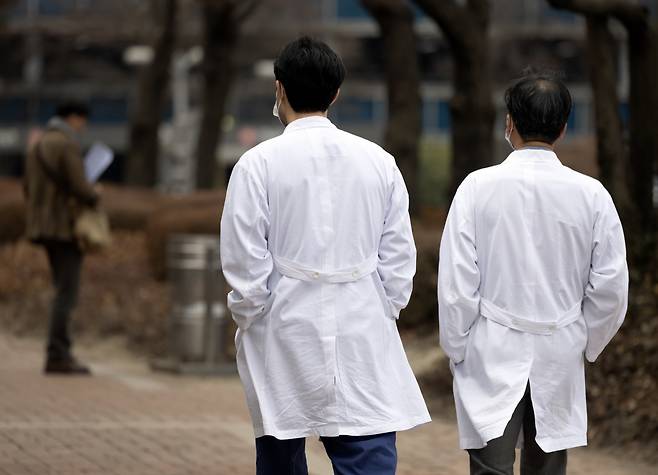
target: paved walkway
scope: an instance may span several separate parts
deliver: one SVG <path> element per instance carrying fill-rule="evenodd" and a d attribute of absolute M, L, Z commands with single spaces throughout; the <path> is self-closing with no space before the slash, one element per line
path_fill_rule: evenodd
<path fill-rule="evenodd" d="M 191 475 L 198 474 L 237 475 L 254 473 L 254 446 L 250 424 L 238 377 L 208 379 L 157 374 L 148 371 L 146 362 L 124 351 L 116 340 L 90 346 L 81 343 L 79 353 L 94 369 L 95 376 L 90 378 L 46 377 L 41 374 L 42 354 L 41 342 L 31 339 L 22 339 L 0 334 L 0 475 L 75 475 L 79 474 L 154 475 Z M 466 474 L 466 455 L 458 450 L 454 422 L 439 419 L 418 429 L 400 434 L 398 439 L 399 475 L 441 474 L 439 475 Z M 570 456 L 570 474 L 625 475 L 648 475 L 658 473 L 654 468 L 637 464 L 619 457 L 607 456 L 593 449 L 573 450 Z M 332 474 L 319 442 L 310 440 L 307 449 L 311 474 Z"/>

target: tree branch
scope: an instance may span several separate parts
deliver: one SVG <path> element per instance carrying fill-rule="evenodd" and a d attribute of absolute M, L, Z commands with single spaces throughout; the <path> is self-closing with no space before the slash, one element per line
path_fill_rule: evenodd
<path fill-rule="evenodd" d="M 237 2 L 241 4 L 241 8 L 236 12 L 235 17 L 237 22 L 241 24 L 250 16 L 252 15 L 255 10 L 260 6 L 261 0 L 251 0 L 249 1 Z"/>
<path fill-rule="evenodd" d="M 459 47 L 463 47 L 465 40 L 469 35 L 464 32 L 471 29 L 475 26 L 470 12 L 464 7 L 457 4 L 456 0 L 413 0 L 425 13 L 433 19 L 445 35 L 451 44 Z M 469 4 L 476 3 L 486 3 L 486 0 L 470 0 Z"/>
<path fill-rule="evenodd" d="M 648 24 L 649 11 L 647 7 L 637 0 L 548 0 L 549 4 L 555 8 L 568 10 L 585 15 L 605 15 L 615 17 L 629 29 L 636 27 L 646 28 Z"/>

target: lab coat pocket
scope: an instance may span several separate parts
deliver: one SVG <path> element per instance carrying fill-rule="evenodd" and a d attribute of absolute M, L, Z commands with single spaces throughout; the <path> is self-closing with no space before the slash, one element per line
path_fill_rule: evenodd
<path fill-rule="evenodd" d="M 269 314 L 274 304 L 277 289 L 282 278 L 283 277 L 275 268 L 269 277 L 267 285 L 269 293 L 266 304 L 266 309 L 265 314 Z"/>
<path fill-rule="evenodd" d="M 384 287 L 380 277 L 377 271 L 373 271 L 371 275 L 375 289 L 376 290 L 386 316 L 392 320 L 396 320 L 394 313 L 391 309 L 391 305 L 389 300 L 386 295 Z"/>
<path fill-rule="evenodd" d="M 584 355 L 587 346 L 588 340 L 588 335 L 587 326 L 584 317 L 582 317 L 571 325 L 575 328 L 574 329 L 575 337 L 579 351 L 580 354 Z"/>
<path fill-rule="evenodd" d="M 454 366 L 459 366 L 463 364 L 469 358 L 469 354 L 474 350 L 473 345 L 482 345 L 482 343 L 475 343 L 474 341 L 477 337 L 478 329 L 478 325 L 481 320 L 479 316 L 471 326 L 465 338 L 464 353 L 462 361 L 461 361 Z"/>
<path fill-rule="evenodd" d="M 268 294 L 264 301 L 258 299 L 260 306 L 255 309 L 251 308 L 250 314 L 247 318 L 238 316 L 238 312 L 233 311 L 234 319 L 240 329 L 244 332 L 249 331 L 253 324 L 265 318 L 269 315 L 274 303 L 275 295 L 275 290 L 282 276 L 275 270 L 270 276 L 267 286 L 268 290 Z M 237 309 L 242 306 L 246 307 L 253 307 L 253 303 L 243 297 L 231 292 L 228 297 L 229 308 Z"/>

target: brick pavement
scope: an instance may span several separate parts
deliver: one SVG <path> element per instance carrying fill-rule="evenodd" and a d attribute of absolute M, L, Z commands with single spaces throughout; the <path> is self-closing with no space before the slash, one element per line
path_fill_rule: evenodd
<path fill-rule="evenodd" d="M 115 342 L 83 346 L 78 352 L 94 368 L 95 376 L 90 378 L 44 377 L 41 373 L 42 355 L 41 342 L 31 339 L 22 339 L 0 334 L 0 474 L 5 475 L 102 475 L 193 475 L 197 474 L 238 475 L 254 473 L 254 449 L 251 428 L 238 378 L 234 377 L 207 379 L 150 373 L 145 362 L 127 353 Z M 466 474 L 466 456 L 456 448 L 456 429 L 452 421 L 435 418 L 434 423 L 398 435 L 399 475 L 449 474 Z M 633 474 L 650 475 L 658 473 L 653 468 L 591 449 L 574 450 L 570 455 L 570 474 L 628 475 Z M 331 469 L 317 440 L 309 440 L 307 449 L 311 474 L 331 474 Z"/>

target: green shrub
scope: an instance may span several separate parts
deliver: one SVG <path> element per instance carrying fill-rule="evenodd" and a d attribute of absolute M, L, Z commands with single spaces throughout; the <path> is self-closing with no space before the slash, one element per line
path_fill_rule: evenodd
<path fill-rule="evenodd" d="M 419 200 L 421 205 L 427 207 L 443 207 L 447 205 L 447 192 L 450 180 L 450 171 L 451 155 L 450 144 L 447 139 L 431 138 L 424 138 L 420 144 L 420 156 L 419 191 L 420 195 Z"/>

